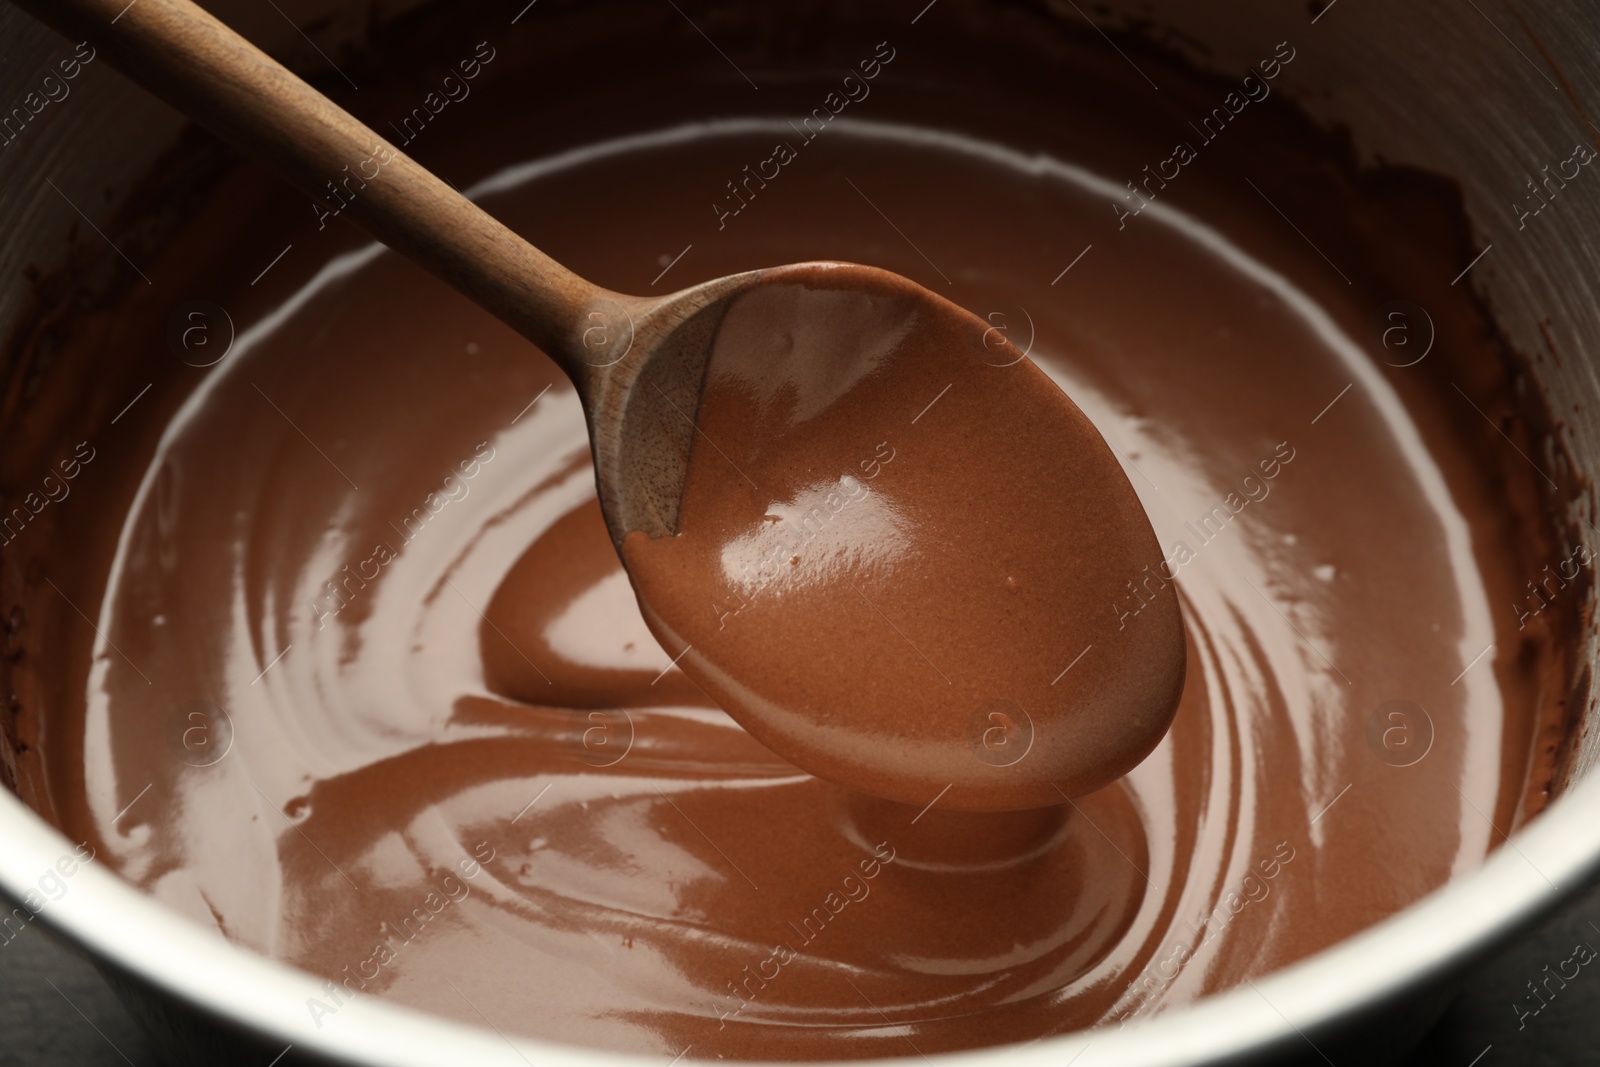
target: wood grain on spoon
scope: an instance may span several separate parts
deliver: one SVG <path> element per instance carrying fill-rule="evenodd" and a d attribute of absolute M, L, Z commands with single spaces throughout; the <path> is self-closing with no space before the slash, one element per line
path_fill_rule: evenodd
<path fill-rule="evenodd" d="M 1167 731 L 1184 683 L 1185 637 L 1176 592 L 1156 590 L 1131 625 L 1119 604 L 1162 554 L 1133 489 L 1095 427 L 1043 373 L 974 315 L 894 274 L 838 262 L 797 264 L 720 278 L 662 298 L 631 297 L 595 286 L 546 256 L 189 0 L 15 0 L 43 21 L 102 50 L 113 65 L 316 198 L 335 188 L 354 222 L 498 316 L 546 352 L 574 382 L 588 419 L 601 507 L 650 627 L 680 667 L 756 737 L 810 772 L 907 804 L 994 810 L 1044 806 L 1101 787 L 1141 761 Z M 948 393 L 939 416 L 916 425 Z"/>

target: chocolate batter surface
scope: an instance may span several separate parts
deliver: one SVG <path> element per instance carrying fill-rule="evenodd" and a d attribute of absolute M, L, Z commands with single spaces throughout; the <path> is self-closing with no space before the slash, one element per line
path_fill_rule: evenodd
<path fill-rule="evenodd" d="M 915 44 L 861 35 L 872 91 L 809 137 L 797 122 L 837 77 L 799 73 L 731 115 L 732 77 L 715 54 L 687 77 L 677 47 L 641 49 L 638 85 L 597 85 L 592 103 L 556 91 L 581 72 L 582 14 L 494 51 L 470 91 L 407 145 L 552 254 L 617 291 L 647 291 L 776 263 L 841 258 L 898 271 L 981 315 L 1071 395 L 1119 458 L 1157 539 L 1088 618 L 1048 614 L 1063 567 L 983 553 L 994 503 L 1058 471 L 1025 410 L 984 410 L 930 376 L 922 410 L 863 410 L 818 444 L 826 465 L 773 471 L 737 450 L 757 419 L 788 426 L 830 383 L 796 384 L 788 409 L 732 371 L 715 380 L 702 427 L 746 477 L 694 486 L 687 506 L 742 507 L 717 549 L 650 544 L 735 577 L 694 626 L 783 633 L 755 680 L 769 697 L 805 688 L 784 653 L 846 636 L 836 667 L 866 686 L 841 727 L 786 734 L 844 761 L 854 745 L 907 743 L 873 730 L 871 684 L 895 685 L 984 714 L 948 758 L 911 748 L 899 804 L 850 792 L 781 760 L 694 686 L 643 620 L 599 517 L 580 405 L 553 365 L 480 311 L 247 167 L 228 177 L 120 307 L 81 316 L 54 366 L 105 391 L 33 411 L 37 426 L 86 406 L 104 424 L 144 382 L 159 382 L 99 445 L 71 491 L 3 550 L 27 622 L 12 659 L 25 716 L 19 788 L 130 881 L 231 940 L 328 977 L 333 989 L 304 1006 L 319 1026 L 336 1028 L 345 998 L 369 994 L 511 1032 L 608 1049 L 758 1059 L 929 1054 L 1132 1020 L 1264 974 L 1360 931 L 1470 868 L 1541 802 L 1565 668 L 1559 608 L 1526 618 L 1524 583 L 1564 551 L 1531 472 L 1468 404 L 1511 426 L 1512 367 L 1465 288 L 1447 285 L 1465 258 L 1445 184 L 1413 175 L 1363 176 L 1276 98 L 1243 109 L 1212 142 L 1182 123 L 1222 105 L 1232 83 L 1156 66 L 1158 95 L 1097 37 L 1074 38 L 1012 9 L 972 22 L 951 2 L 922 21 Z M 936 788 L 1010 758 L 969 678 L 1028 710 L 1063 672 L 1096 678 L 1104 643 L 1171 634 L 1181 611 L 1188 666 L 1171 731 L 1127 776 L 1069 802 L 1009 814 L 955 811 Z M 227 358 L 204 370 L 176 363 L 164 341 L 177 294 L 226 306 L 238 329 Z M 1436 335 L 1427 359 L 1402 368 L 1372 330 L 1373 311 L 1400 298 L 1428 308 Z M 757 585 L 763 516 L 817 497 L 831 519 Z M 1013 457 L 945 502 L 929 496 L 965 434 Z M 80 439 L 34 431 L 5 459 L 8 483 L 71 454 Z M 806 577 L 845 553 L 865 577 L 855 601 L 808 599 Z M 948 591 L 919 586 L 918 553 L 962 553 L 971 566 Z M 901 658 L 875 667 L 854 642 L 875 621 L 904 631 Z M 918 544 L 919 513 L 962 508 L 962 543 Z M 735 204 L 728 181 L 784 144 L 795 157 Z M 1094 521 L 1063 493 L 1021 502 L 1052 525 Z M 981 644 L 952 647 L 938 620 L 953 609 L 982 622 Z M 1293 44 L 1263 43 L 1262 84 L 1292 72 Z M 1245 177 L 1295 219 L 1338 271 L 1264 203 Z M 1173 179 L 1158 176 L 1181 136 L 1195 152 Z M 684 632 L 711 671 L 721 653 Z M 1016 47 L 972 50 L 981 33 Z"/>
<path fill-rule="evenodd" d="M 1055 804 L 1105 786 L 1136 765 L 1161 739 L 1177 706 L 1184 675 L 1183 629 L 1176 596 L 1162 597 L 1132 629 L 1107 609 L 1162 551 L 1116 458 L 1078 408 L 997 329 L 894 275 L 836 264 L 743 294 L 728 307 L 712 350 L 677 537 L 630 533 L 621 550 L 647 623 L 677 665 L 760 741 L 799 766 L 844 785 L 909 804 L 994 811 Z M 541 600 L 536 576 L 499 598 Z"/>

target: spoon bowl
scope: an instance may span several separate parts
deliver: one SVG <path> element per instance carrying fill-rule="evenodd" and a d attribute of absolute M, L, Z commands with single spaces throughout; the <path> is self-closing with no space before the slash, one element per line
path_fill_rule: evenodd
<path fill-rule="evenodd" d="M 687 475 L 663 532 L 607 514 L 646 622 L 677 665 L 761 742 L 812 773 L 908 805 L 987 811 L 1053 806 L 1106 785 L 1136 765 L 1166 733 L 1184 684 L 1184 631 L 1175 585 L 1160 577 L 1161 548 L 1115 455 L 1084 415 L 1048 377 L 984 320 L 890 272 L 853 264 L 812 262 L 712 282 L 715 300 L 685 318 L 661 351 L 681 350 L 695 369 L 675 401 L 641 369 L 622 440 L 648 440 L 633 420 L 670 425 Z"/>

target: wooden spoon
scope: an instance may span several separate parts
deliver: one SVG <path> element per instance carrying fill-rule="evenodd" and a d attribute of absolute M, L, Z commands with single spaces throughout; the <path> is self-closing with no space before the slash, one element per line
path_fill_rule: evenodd
<path fill-rule="evenodd" d="M 628 296 L 597 287 L 553 261 L 189 0 L 15 0 L 70 39 L 87 39 L 125 74 L 318 199 L 334 191 L 355 223 L 499 317 L 543 350 L 573 381 L 586 413 L 602 510 L 651 628 L 684 670 L 756 736 L 808 771 L 919 806 L 937 790 L 946 806 L 981 810 L 1041 806 L 1097 788 L 1134 766 L 1166 732 L 1183 685 L 1184 633 L 1175 595 L 1129 598 L 1133 580 L 1162 558 L 1159 545 L 1114 455 L 1072 401 L 985 322 L 888 271 L 843 264 L 796 264 L 721 278 L 657 299 Z M 857 467 L 847 439 L 876 413 L 923 407 L 942 380 L 953 429 L 924 424 L 920 472 L 867 504 L 862 473 L 884 462 L 882 447 Z M 775 571 L 769 533 L 783 527 L 794 555 Z M 752 384 L 766 382 L 777 406 L 740 407 Z M 696 529 L 680 528 L 686 493 L 703 511 Z M 708 387 L 726 378 L 734 389 L 704 409 Z M 722 448 L 696 424 L 703 416 L 719 421 Z M 764 491 L 724 448 L 730 446 L 778 497 Z"/>

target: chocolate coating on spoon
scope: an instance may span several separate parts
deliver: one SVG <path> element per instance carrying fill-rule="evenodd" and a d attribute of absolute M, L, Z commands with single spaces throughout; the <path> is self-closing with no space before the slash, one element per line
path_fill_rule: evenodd
<path fill-rule="evenodd" d="M 897 276 L 867 267 L 839 265 L 797 271 L 732 299 L 713 345 L 676 538 L 630 533 L 621 547 L 645 620 L 682 669 L 761 742 L 811 773 L 893 800 L 971 810 L 1006 810 L 1057 804 L 1105 785 L 1135 766 L 1164 736 L 1184 682 L 1184 630 L 1177 598 L 1163 597 L 1131 621 L 1116 610 L 1134 576 L 1162 555 L 1150 524 L 1114 454 L 1081 411 L 996 328 Z"/>

